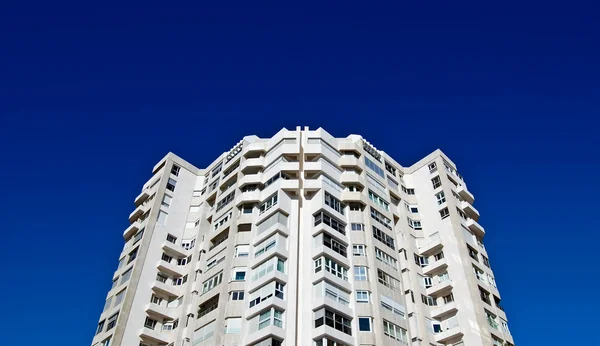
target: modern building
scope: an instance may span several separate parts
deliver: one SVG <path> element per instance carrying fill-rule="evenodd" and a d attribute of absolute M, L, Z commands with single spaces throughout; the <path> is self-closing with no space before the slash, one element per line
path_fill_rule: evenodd
<path fill-rule="evenodd" d="M 219 157 L 206 169 L 198 168 L 171 153 L 158 162 L 135 200 L 135 209 L 129 216 L 130 225 L 123 231 L 124 244 L 92 346 L 194 346 L 215 345 L 221 346 L 446 345 L 463 346 L 514 345 L 483 239 L 485 235 L 473 197 L 452 161 L 438 150 L 407 168 L 356 134 L 336 139 L 322 129 L 298 128 L 294 130 L 283 129 L 271 138 L 246 137 Z"/>

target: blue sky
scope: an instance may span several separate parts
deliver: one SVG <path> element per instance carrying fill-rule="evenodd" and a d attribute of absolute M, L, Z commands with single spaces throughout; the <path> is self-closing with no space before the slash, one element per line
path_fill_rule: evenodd
<path fill-rule="evenodd" d="M 407 166 L 439 147 L 454 160 L 473 194 L 487 234 L 485 241 L 517 345 L 589 345 L 598 305 L 594 292 L 599 282 L 593 266 L 598 241 L 596 216 L 600 189 L 595 173 L 600 167 L 598 124 L 600 65 L 598 10 L 594 4 L 510 3 L 491 5 L 440 2 L 379 4 L 349 1 L 291 7 L 273 2 L 157 6 L 153 3 L 92 6 L 87 2 L 4 3 L 0 15 L 0 128 L 3 238 L 0 253 L 5 272 L 0 294 L 4 299 L 0 327 L 3 345 L 40 345 L 80 346 L 90 343 L 122 244 L 121 237 L 135 198 L 155 163 L 170 150 L 202 168 L 248 133 L 269 137 L 282 127 L 321 126 L 337 137 L 357 132 Z"/>

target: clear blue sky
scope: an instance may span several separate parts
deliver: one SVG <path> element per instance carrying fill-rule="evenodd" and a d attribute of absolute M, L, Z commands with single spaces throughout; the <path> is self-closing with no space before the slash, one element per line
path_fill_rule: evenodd
<path fill-rule="evenodd" d="M 243 2 L 227 7 L 191 5 L 160 7 L 151 2 L 136 5 L 13 1 L 0 8 L 0 140 L 2 193 L 0 259 L 4 266 L 2 285 L 1 345 L 89 345 L 116 265 L 133 200 L 155 164 L 169 150 L 202 167 L 249 133 L 269 137 L 282 127 L 321 126 L 337 137 L 357 132 L 407 166 L 439 147 L 454 160 L 472 191 L 487 234 L 485 241 L 517 345 L 599 345 L 591 337 L 596 327 L 599 279 L 594 264 L 599 241 L 597 218 L 600 192 L 597 174 L 600 164 L 598 128 L 600 64 L 599 9 L 583 3 L 491 4 L 444 2 L 417 2 L 377 5 L 370 2 L 334 2 L 302 7 L 285 7 L 277 2 Z"/>

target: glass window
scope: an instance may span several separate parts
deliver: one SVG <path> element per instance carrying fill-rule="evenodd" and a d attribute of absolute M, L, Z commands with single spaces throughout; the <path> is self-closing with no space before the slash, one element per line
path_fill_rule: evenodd
<path fill-rule="evenodd" d="M 369 317 L 359 317 L 358 319 L 359 331 L 371 331 L 371 318 Z"/>

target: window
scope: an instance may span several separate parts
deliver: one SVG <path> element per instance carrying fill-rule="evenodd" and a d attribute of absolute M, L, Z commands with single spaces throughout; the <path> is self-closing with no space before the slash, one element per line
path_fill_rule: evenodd
<path fill-rule="evenodd" d="M 370 169 L 381 177 L 384 178 L 385 176 L 383 169 L 381 168 L 376 164 L 372 161 L 366 157 L 365 158 L 365 165 Z"/>
<path fill-rule="evenodd" d="M 358 317 L 358 321 L 359 331 L 371 331 L 371 318 L 369 317 Z"/>
<path fill-rule="evenodd" d="M 446 202 L 445 194 L 443 190 L 435 195 L 436 196 L 437 204 L 440 205 Z"/>
<path fill-rule="evenodd" d="M 482 258 L 484 265 L 488 267 L 489 268 L 491 268 L 490 263 L 488 258 L 482 255 Z"/>
<path fill-rule="evenodd" d="M 268 210 L 272 207 L 277 204 L 278 200 L 278 196 L 276 192 L 275 194 L 271 195 L 268 199 L 259 206 L 259 215 L 262 214 Z"/>
<path fill-rule="evenodd" d="M 391 173 L 391 174 L 395 176 L 396 174 L 396 168 L 394 168 L 391 164 L 386 161 L 384 161 L 386 170 Z"/>
<path fill-rule="evenodd" d="M 414 206 L 411 206 L 410 208 L 410 212 L 413 213 L 418 213 L 418 208 Z"/>
<path fill-rule="evenodd" d="M 401 188 L 401 190 L 409 195 L 414 195 L 415 193 L 415 192 L 414 188 L 406 188 L 406 187 L 402 185 Z"/>
<path fill-rule="evenodd" d="M 173 236 L 170 234 L 168 234 L 166 240 L 171 243 L 174 244 L 176 243 L 177 238 Z"/>
<path fill-rule="evenodd" d="M 332 285 L 325 281 L 321 281 L 314 285 L 314 297 L 326 297 L 346 306 L 349 306 L 350 302 L 350 294 Z"/>
<path fill-rule="evenodd" d="M 355 266 L 354 269 L 354 280 L 357 281 L 368 281 L 368 267 L 364 266 Z"/>
<path fill-rule="evenodd" d="M 235 191 L 232 191 L 232 192 L 228 194 L 217 203 L 217 207 L 216 210 L 217 212 L 226 206 L 234 200 L 235 195 Z"/>
<path fill-rule="evenodd" d="M 282 346 L 282 341 L 277 339 L 271 338 L 263 340 L 260 342 L 256 343 L 250 346 Z"/>
<path fill-rule="evenodd" d="M 163 253 L 161 257 L 161 260 L 169 263 L 171 262 L 173 258 L 165 253 Z"/>
<path fill-rule="evenodd" d="M 133 239 L 133 245 L 134 245 L 141 240 L 145 229 L 144 228 L 142 229 L 136 233 Z M 121 266 L 121 263 L 120 264 Z"/>
<path fill-rule="evenodd" d="M 437 303 L 436 298 L 429 296 L 421 295 L 422 301 L 425 305 L 432 306 L 437 306 Z"/>
<path fill-rule="evenodd" d="M 375 251 L 376 257 L 378 260 L 391 267 L 395 270 L 397 270 L 397 260 L 392 256 L 388 254 L 376 247 L 375 246 Z"/>
<path fill-rule="evenodd" d="M 385 233 L 374 226 L 372 226 L 373 230 L 373 234 L 374 238 L 378 240 L 389 247 L 393 250 L 395 250 L 395 246 L 393 237 L 390 236 Z"/>
<path fill-rule="evenodd" d="M 496 321 L 496 316 L 490 312 L 486 310 L 484 310 L 486 315 L 486 319 L 487 319 L 489 325 L 493 328 L 497 330 L 499 329 L 498 323 Z"/>
<path fill-rule="evenodd" d="M 432 184 L 434 189 L 436 189 L 441 186 L 441 180 L 439 176 L 437 176 L 432 179 L 431 178 Z"/>
<path fill-rule="evenodd" d="M 222 167 L 222 163 L 219 163 L 216 167 L 211 170 L 211 177 L 213 177 L 219 173 L 221 171 Z"/>
<path fill-rule="evenodd" d="M 160 210 L 157 217 L 157 223 L 161 225 L 165 225 L 167 219 L 168 213 L 164 212 L 165 211 Z"/>
<path fill-rule="evenodd" d="M 450 303 L 454 301 L 454 298 L 452 293 L 449 294 L 445 296 L 443 296 L 444 305 L 445 304 L 446 304 Z"/>
<path fill-rule="evenodd" d="M 132 272 L 132 268 L 130 268 L 122 274 L 120 281 L 120 285 L 124 284 L 125 283 L 130 279 Z"/>
<path fill-rule="evenodd" d="M 430 173 L 432 173 L 436 171 L 437 171 L 437 166 L 435 162 L 432 163 L 428 165 L 428 166 Z"/>
<path fill-rule="evenodd" d="M 349 202 L 348 204 L 350 212 L 351 211 L 357 211 L 361 212 L 363 209 L 362 204 L 355 202 Z"/>
<path fill-rule="evenodd" d="M 106 331 L 108 331 L 115 327 L 118 318 L 119 312 L 117 312 L 108 318 L 107 322 L 107 326 Z"/>
<path fill-rule="evenodd" d="M 272 249 L 276 246 L 277 242 L 277 238 L 276 237 L 272 237 L 272 238 L 262 242 L 256 246 L 254 256 L 255 258 Z"/>
<path fill-rule="evenodd" d="M 230 317 L 225 320 L 226 325 L 225 329 L 225 333 L 228 334 L 236 334 L 240 333 L 242 324 L 242 318 L 240 317 Z"/>
<path fill-rule="evenodd" d="M 327 192 L 325 192 L 324 196 L 325 200 L 325 204 L 333 209 L 343 215 L 344 213 L 344 208 L 345 208 L 344 204 Z"/>
<path fill-rule="evenodd" d="M 434 255 L 434 260 L 437 261 L 438 261 L 444 258 L 444 254 L 441 250 L 440 252 Z"/>
<path fill-rule="evenodd" d="M 387 228 L 391 230 L 392 228 L 391 224 L 391 220 L 373 208 L 370 208 L 371 215 L 371 219 L 372 218 L 377 221 L 383 225 Z"/>
<path fill-rule="evenodd" d="M 505 332 L 510 333 L 510 331 L 508 327 L 507 321 L 504 320 L 500 318 L 500 323 L 502 326 L 502 328 Z"/>
<path fill-rule="evenodd" d="M 234 267 L 232 271 L 232 276 L 231 280 L 234 281 L 245 281 L 246 277 L 246 272 L 247 268 L 245 267 Z"/>
<path fill-rule="evenodd" d="M 457 209 L 456 207 L 457 212 L 462 219 L 467 220 L 467 217 L 465 213 L 457 207 Z"/>
<path fill-rule="evenodd" d="M 480 287 L 478 287 L 480 292 L 480 297 L 482 300 L 483 301 L 490 305 L 491 305 L 490 295 L 491 294 Z"/>
<path fill-rule="evenodd" d="M 276 269 L 280 272 L 285 273 L 285 261 L 277 257 L 273 257 L 260 265 L 254 269 L 253 268 L 252 274 L 251 281 L 254 281 L 262 277 Z"/>
<path fill-rule="evenodd" d="M 207 260 L 206 269 L 207 270 L 211 268 L 224 261 L 225 260 L 225 256 L 222 252 L 214 256 Z M 216 257 L 219 256 L 221 257 Z"/>
<path fill-rule="evenodd" d="M 401 317 L 404 318 L 406 310 L 405 310 L 404 306 L 403 306 L 392 299 L 389 298 L 385 296 L 381 296 L 381 306 L 392 313 Z"/>
<path fill-rule="evenodd" d="M 203 283 L 203 289 L 202 294 L 203 294 L 211 290 L 217 286 L 222 282 L 223 273 L 221 272 L 210 278 Z"/>
<path fill-rule="evenodd" d="M 327 247 L 333 250 L 341 255 L 345 257 L 347 257 L 347 253 L 346 249 L 347 245 L 344 244 L 331 237 L 331 236 L 326 233 L 323 233 L 323 244 Z M 363 253 L 364 251 L 364 244 L 363 246 Z M 354 255 L 358 255 L 355 252 Z"/>
<path fill-rule="evenodd" d="M 349 335 L 352 335 L 351 330 L 351 320 L 348 318 L 335 312 L 325 309 L 322 309 L 315 311 L 315 329 L 325 324 L 326 325 L 342 332 Z"/>
<path fill-rule="evenodd" d="M 170 191 L 174 191 L 175 190 L 176 182 L 174 179 L 169 178 L 166 187 L 166 189 Z"/>
<path fill-rule="evenodd" d="M 449 211 L 447 207 L 445 208 L 444 208 L 440 210 L 439 211 L 441 219 L 444 219 L 448 217 L 449 215 Z"/>
<path fill-rule="evenodd" d="M 177 329 L 179 321 L 180 320 L 174 320 L 176 321 L 165 322 L 163 323 L 162 330 L 170 331 L 171 330 Z"/>
<path fill-rule="evenodd" d="M 496 285 L 494 277 L 489 274 L 487 274 L 488 281 L 493 287 L 497 287 L 497 285 Z"/>
<path fill-rule="evenodd" d="M 479 262 L 478 259 L 478 252 L 474 249 L 468 245 L 467 245 L 469 256 L 476 261 Z"/>
<path fill-rule="evenodd" d="M 329 226 L 340 233 L 345 235 L 345 228 L 346 224 L 340 221 L 333 217 L 329 214 L 323 211 L 320 211 L 314 215 L 314 226 L 316 226 L 322 223 L 323 223 Z"/>
<path fill-rule="evenodd" d="M 251 204 L 244 204 L 242 207 L 242 213 L 245 214 L 252 214 L 253 209 L 253 205 Z"/>
<path fill-rule="evenodd" d="M 407 219 L 409 226 L 410 227 L 416 230 L 422 230 L 422 228 L 421 221 L 413 220 L 407 217 Z"/>
<path fill-rule="evenodd" d="M 393 290 L 400 291 L 401 293 L 401 288 L 400 281 L 394 278 L 388 274 L 379 269 L 377 269 L 378 279 L 379 283 Z"/>
<path fill-rule="evenodd" d="M 386 195 L 387 195 L 387 190 L 386 186 L 369 173 L 367 173 L 367 182 L 369 186 L 374 188 L 378 190 L 381 194 Z"/>
<path fill-rule="evenodd" d="M 119 305 L 123 301 L 125 294 L 126 289 L 123 289 L 123 290 L 116 294 L 115 297 L 115 303 L 114 305 L 115 307 Z"/>
<path fill-rule="evenodd" d="M 332 260 L 327 257 L 323 256 L 324 257 L 318 258 L 314 261 L 315 273 L 320 272 L 323 268 L 323 262 L 325 265 L 325 270 L 338 277 L 344 279 L 342 280 L 348 281 L 347 271 L 348 269 L 342 265 Z"/>
<path fill-rule="evenodd" d="M 257 234 L 261 234 L 275 225 L 280 224 L 284 226 L 285 227 L 287 227 L 288 221 L 288 216 L 285 215 L 279 212 L 278 211 L 261 222 L 257 224 L 257 231 L 256 229 Z"/>
<path fill-rule="evenodd" d="M 484 271 L 473 265 L 473 270 L 477 279 L 483 282 L 486 282 L 485 275 Z"/>
<path fill-rule="evenodd" d="M 110 344 L 110 340 L 111 342 L 112 335 L 110 336 L 101 342 L 101 346 L 109 346 Z"/>
<path fill-rule="evenodd" d="M 408 344 L 408 339 L 406 330 L 388 321 L 384 320 L 383 319 L 383 324 L 384 334 L 392 338 L 393 339 L 400 341 L 403 343 Z"/>
<path fill-rule="evenodd" d="M 363 303 L 367 303 L 369 302 L 370 292 L 368 291 L 357 291 L 356 294 L 356 301 L 359 302 Z"/>
<path fill-rule="evenodd" d="M 235 257 L 248 257 L 249 255 L 249 245 L 237 245 L 235 249 Z"/>
<path fill-rule="evenodd" d="M 274 296 L 282 300 L 284 299 L 284 294 L 285 284 L 276 281 L 267 284 L 254 292 L 250 294 L 249 301 L 249 307 L 251 308 L 270 298 Z"/>
<path fill-rule="evenodd" d="M 384 209 L 384 210 L 389 211 L 389 203 L 369 189 L 368 191 L 369 199 Z"/>
<path fill-rule="evenodd" d="M 262 313 L 258 317 L 258 330 L 260 330 L 271 325 L 272 324 L 280 328 L 283 328 L 283 311 L 273 308 Z"/>
<path fill-rule="evenodd" d="M 231 292 L 230 293 L 230 300 L 234 301 L 243 300 L 244 300 L 244 291 L 233 291 Z"/>
<path fill-rule="evenodd" d="M 103 320 L 99 322 L 97 328 L 96 335 L 102 332 L 104 328 L 105 322 L 105 320 Z"/>
<path fill-rule="evenodd" d="M 364 256 L 366 255 L 365 250 L 365 246 L 364 244 L 360 244 L 358 245 L 353 245 L 353 255 L 356 256 Z"/>
<path fill-rule="evenodd" d="M 174 164 L 171 169 L 171 174 L 176 175 L 174 176 L 178 176 L 178 175 L 180 171 L 180 167 L 179 166 Z"/>
<path fill-rule="evenodd" d="M 186 283 L 187 281 L 188 275 L 186 275 L 182 277 L 177 277 L 173 278 L 173 283 L 172 281 L 173 286 L 180 286 Z"/>
<path fill-rule="evenodd" d="M 415 263 L 421 267 L 424 267 L 428 265 L 428 258 L 423 256 L 420 256 L 416 254 L 414 254 Z"/>
<path fill-rule="evenodd" d="M 171 203 L 172 199 L 172 197 L 166 194 L 165 194 L 161 203 L 162 206 L 169 207 Z"/>
<path fill-rule="evenodd" d="M 351 226 L 351 230 L 354 231 L 364 231 L 364 224 L 358 223 L 352 223 Z"/>
<path fill-rule="evenodd" d="M 263 188 L 265 188 L 272 184 L 280 178 L 285 179 L 283 180 L 288 180 L 289 178 L 285 173 L 279 172 L 269 179 L 263 184 Z"/>
<path fill-rule="evenodd" d="M 224 214 L 224 215 L 214 222 L 213 229 L 215 231 L 220 227 L 226 224 L 232 217 L 232 212 L 231 212 Z M 195 223 L 194 226 L 190 227 L 191 228 L 195 227 Z"/>
<path fill-rule="evenodd" d="M 193 339 L 193 343 L 194 345 L 199 343 L 213 336 L 216 328 L 216 321 L 213 321 L 209 323 L 194 331 Z"/>

